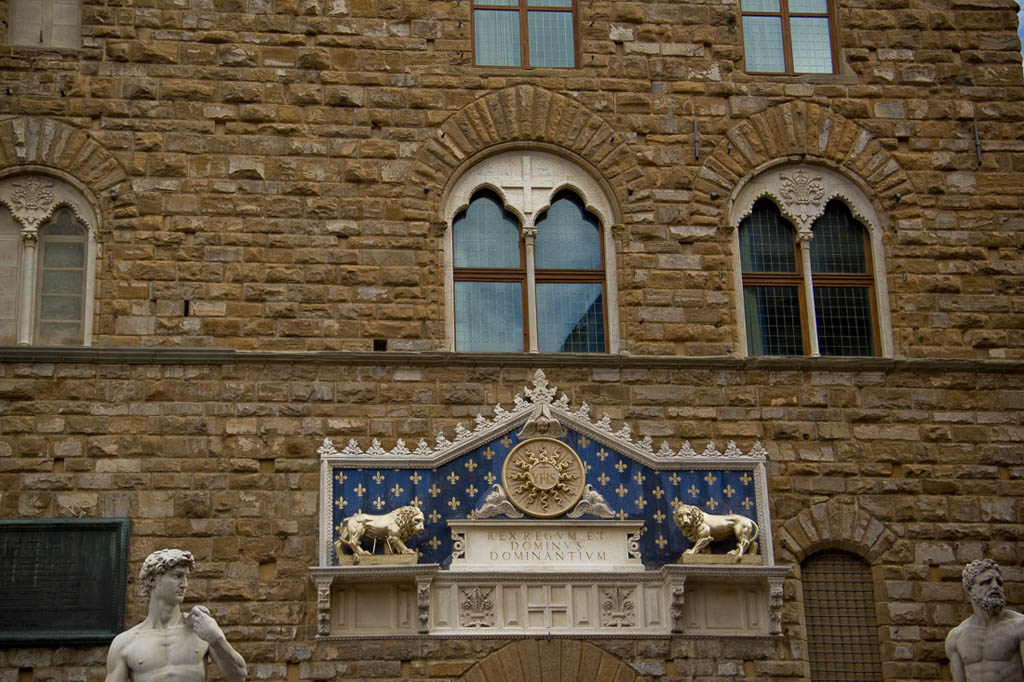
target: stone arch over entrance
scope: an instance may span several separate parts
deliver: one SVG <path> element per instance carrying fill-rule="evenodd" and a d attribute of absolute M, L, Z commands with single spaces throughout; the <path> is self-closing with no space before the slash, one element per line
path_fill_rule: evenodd
<path fill-rule="evenodd" d="M 414 161 L 412 179 L 406 197 L 407 207 L 435 222 L 443 221 L 441 197 L 457 172 L 490 153 L 504 149 L 540 147 L 550 150 L 562 149 L 593 168 L 621 208 L 624 223 L 638 222 L 645 211 L 649 213 L 650 195 L 643 172 L 621 135 L 596 115 L 570 98 L 537 87 L 523 85 L 491 93 L 479 98 L 453 114 L 423 143 Z"/>
<path fill-rule="evenodd" d="M 724 221 L 730 213 L 726 204 L 747 181 L 766 169 L 778 164 L 804 162 L 815 163 L 838 170 L 859 185 L 875 204 L 880 216 L 893 222 L 919 218 L 921 212 L 917 196 L 910 179 L 895 157 L 866 130 L 842 116 L 811 102 L 789 102 L 758 113 L 731 128 L 707 158 L 694 181 L 694 204 L 707 206 L 709 215 L 720 215 Z"/>
<path fill-rule="evenodd" d="M 825 549 L 839 549 L 859 555 L 873 565 L 885 561 L 890 553 L 897 551 L 901 541 L 897 535 L 885 524 L 853 504 L 832 500 L 811 506 L 782 524 L 777 536 L 777 558 L 780 563 L 800 563 L 809 555 Z"/>
<path fill-rule="evenodd" d="M 638 675 L 626 662 L 588 642 L 568 639 L 525 639 L 516 641 L 492 653 L 469 669 L 460 679 L 464 682 L 519 682 L 526 680 L 533 682 L 633 682 Z"/>
<path fill-rule="evenodd" d="M 84 130 L 53 119 L 38 117 L 14 117 L 0 121 L 0 176 L 15 173 L 41 173 L 53 175 L 71 183 L 84 192 L 95 205 L 101 231 L 109 231 L 118 221 L 133 218 L 137 212 L 130 180 L 120 163 L 94 138 Z"/>

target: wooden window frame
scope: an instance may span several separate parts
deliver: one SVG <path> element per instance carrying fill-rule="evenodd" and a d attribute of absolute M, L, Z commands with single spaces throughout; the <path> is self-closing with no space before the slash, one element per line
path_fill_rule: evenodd
<path fill-rule="evenodd" d="M 808 320 L 808 307 L 805 294 L 801 257 L 795 231 L 789 221 L 779 215 L 787 223 L 793 242 L 795 272 L 742 272 L 742 287 L 783 287 L 796 289 L 798 297 L 802 354 L 807 356 L 810 351 L 809 327 Z"/>
<path fill-rule="evenodd" d="M 838 73 L 838 46 L 837 23 L 834 0 L 825 0 L 827 5 L 825 13 L 789 12 L 789 0 L 779 0 L 780 6 L 780 12 L 759 12 L 742 10 L 742 0 L 740 4 L 740 29 L 739 34 L 743 43 L 744 65 L 744 71 L 749 74 L 758 75 L 800 75 L 804 74 L 821 75 L 834 75 Z M 789 20 L 794 17 L 826 18 L 828 22 L 829 34 L 829 45 L 832 68 L 830 72 L 804 72 L 795 70 L 792 51 L 792 39 Z M 747 45 L 743 37 L 743 19 L 748 16 L 757 17 L 779 17 L 782 25 L 782 44 L 784 60 L 784 71 L 754 71 L 747 69 Z"/>
<path fill-rule="evenodd" d="M 471 27 L 471 41 L 474 66 L 482 68 L 510 69 L 519 70 L 552 69 L 566 70 L 579 68 L 581 53 L 579 25 L 579 0 L 571 0 L 571 7 L 529 6 L 529 0 L 520 0 L 514 5 L 495 5 L 473 0 L 470 5 Z M 571 15 L 573 40 L 573 66 L 534 66 L 530 64 L 529 41 L 528 12 L 549 12 L 567 13 Z M 520 31 L 520 65 L 478 64 L 476 45 L 476 10 L 493 11 L 517 12 Z"/>
<path fill-rule="evenodd" d="M 859 230 L 865 257 L 865 273 L 811 273 L 811 281 L 812 287 L 837 287 L 866 289 L 867 293 L 874 346 L 874 354 L 870 356 L 853 356 L 857 357 L 875 357 L 881 355 L 881 335 L 875 287 L 874 265 L 869 232 L 868 228 L 851 216 Z"/>
<path fill-rule="evenodd" d="M 80 231 L 80 235 L 48 234 L 48 228 L 56 222 L 60 211 L 71 211 L 61 206 L 40 228 L 38 234 L 38 249 L 36 255 L 36 265 L 33 324 L 32 336 L 36 344 L 45 345 L 83 345 L 85 337 L 85 326 L 86 298 L 89 294 L 88 279 L 89 235 L 88 227 L 83 224 L 72 214 L 73 222 Z M 71 324 L 71 320 L 43 320 L 42 311 L 44 274 L 47 270 L 54 271 L 80 271 L 81 287 L 81 313 L 78 319 L 77 340 L 55 344 L 50 339 L 46 339 L 40 328 L 44 323 L 61 322 Z M 46 268 L 45 261 L 47 244 L 81 244 L 83 251 L 83 262 L 81 268 Z"/>

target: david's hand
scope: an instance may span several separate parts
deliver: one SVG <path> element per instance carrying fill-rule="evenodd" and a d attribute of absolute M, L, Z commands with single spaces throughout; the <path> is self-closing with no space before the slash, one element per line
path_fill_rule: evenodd
<path fill-rule="evenodd" d="M 216 641 L 225 638 L 223 632 L 219 626 L 210 614 L 209 609 L 204 606 L 198 605 L 192 608 L 185 618 L 186 623 L 200 639 L 208 643 L 212 643 Z"/>

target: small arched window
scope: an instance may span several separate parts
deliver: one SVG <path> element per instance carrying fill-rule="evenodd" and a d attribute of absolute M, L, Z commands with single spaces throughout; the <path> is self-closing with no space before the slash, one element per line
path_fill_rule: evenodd
<path fill-rule="evenodd" d="M 41 175 L 20 175 L 0 180 L 0 344 L 79 345 L 89 343 L 91 329 L 93 264 L 95 257 L 95 212 L 79 191 L 61 180 Z"/>
<path fill-rule="evenodd" d="M 807 638 L 812 682 L 876 682 L 882 679 L 878 632 L 875 614 L 875 599 L 870 566 L 862 558 L 850 553 L 839 551 L 824 551 L 812 555 L 801 563 L 801 577 Z"/>
<path fill-rule="evenodd" d="M 492 156 L 464 173 L 450 191 L 445 211 L 451 225 L 446 271 L 450 274 L 448 307 L 451 348 L 466 352 L 615 352 L 618 342 L 611 230 L 612 208 L 599 184 L 578 166 L 560 156 L 540 151 L 513 151 Z"/>

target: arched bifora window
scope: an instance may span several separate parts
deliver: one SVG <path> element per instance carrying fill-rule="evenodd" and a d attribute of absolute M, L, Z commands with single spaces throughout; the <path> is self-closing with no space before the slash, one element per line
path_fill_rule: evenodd
<path fill-rule="evenodd" d="M 61 180 L 47 176 L 33 174 L 13 176 L 0 180 L 0 344 L 80 345 L 89 343 L 91 332 L 93 263 L 95 258 L 95 212 L 79 191 Z"/>
<path fill-rule="evenodd" d="M 451 225 L 446 242 L 447 307 L 450 347 L 459 352 L 616 352 L 618 344 L 612 240 L 610 235 L 611 205 L 599 184 L 576 164 L 553 154 L 537 151 L 510 151 L 490 157 L 463 174 L 453 187 L 446 205 L 446 217 Z"/>
<path fill-rule="evenodd" d="M 881 241 L 877 216 L 858 188 L 829 170 L 803 166 L 768 171 L 744 186 L 733 201 L 733 218 L 737 225 L 735 245 L 738 258 L 737 279 L 740 305 L 741 344 L 748 355 L 809 355 L 856 356 L 891 355 L 891 327 L 888 317 L 887 292 L 881 266 Z"/>
<path fill-rule="evenodd" d="M 870 566 L 858 556 L 843 551 L 824 551 L 812 555 L 801 563 L 801 579 L 812 682 L 875 682 L 882 679 L 873 584 Z"/>

